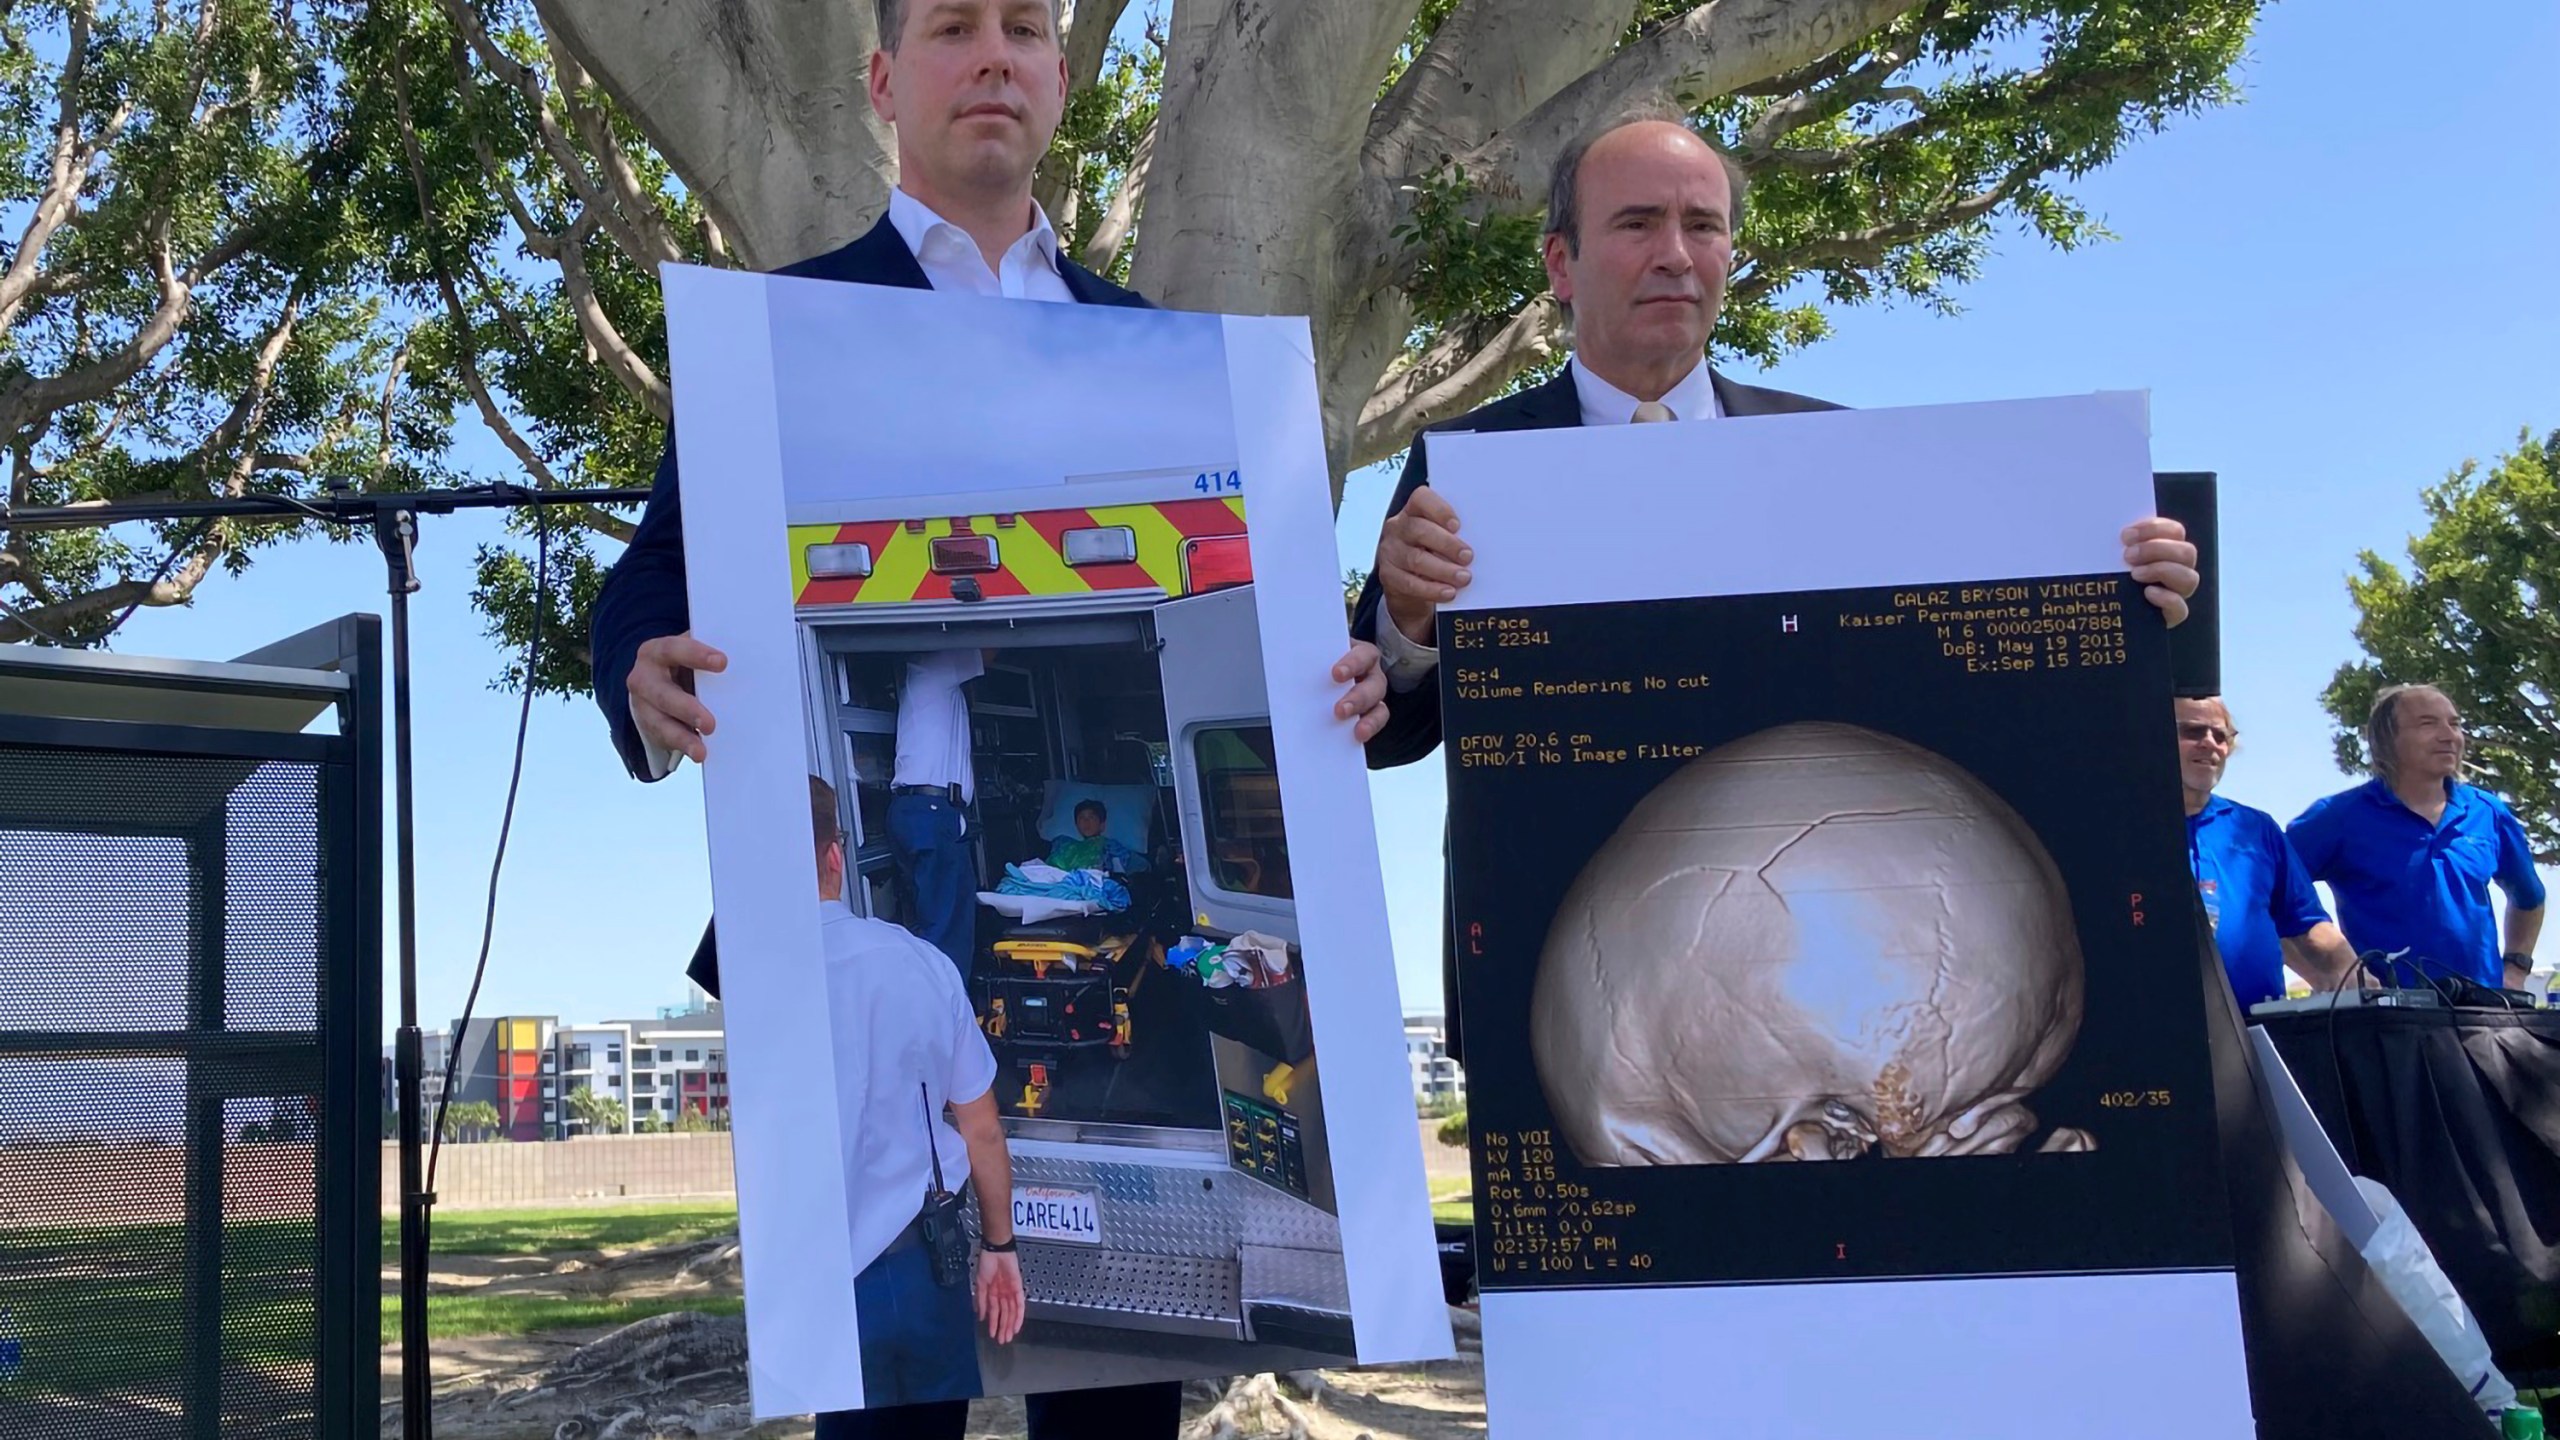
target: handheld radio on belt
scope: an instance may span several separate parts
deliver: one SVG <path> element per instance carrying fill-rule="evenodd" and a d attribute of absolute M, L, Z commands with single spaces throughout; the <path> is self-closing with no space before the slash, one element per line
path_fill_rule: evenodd
<path fill-rule="evenodd" d="M 932 1172 L 931 1179 L 917 1222 L 920 1237 L 926 1247 L 936 1285 L 947 1288 L 964 1284 L 969 1274 L 969 1242 L 962 1223 L 963 1197 L 945 1189 L 927 1086 L 922 1082 L 918 1083 Z"/>

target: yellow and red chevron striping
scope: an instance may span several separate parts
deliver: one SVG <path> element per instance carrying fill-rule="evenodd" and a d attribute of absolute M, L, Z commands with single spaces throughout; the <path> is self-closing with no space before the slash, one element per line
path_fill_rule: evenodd
<path fill-rule="evenodd" d="M 985 598 L 1083 594 L 1111 590 L 1158 589 L 1171 596 L 1183 593 L 1183 545 L 1196 538 L 1242 535 L 1246 530 L 1241 496 L 1027 512 L 791 527 L 789 538 L 796 605 L 807 607 L 867 603 L 932 602 L 952 599 L 953 576 L 933 572 L 930 547 L 934 539 L 979 534 L 995 537 L 999 568 L 971 575 Z M 1134 533 L 1137 558 L 1132 562 L 1069 567 L 1063 559 L 1067 533 L 1077 529 L 1123 527 Z M 811 545 L 862 544 L 870 547 L 873 574 L 863 578 L 812 579 L 805 554 Z"/>

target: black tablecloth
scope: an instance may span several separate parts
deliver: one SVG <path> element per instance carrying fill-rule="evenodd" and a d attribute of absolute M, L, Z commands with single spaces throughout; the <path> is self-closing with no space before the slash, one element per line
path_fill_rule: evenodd
<path fill-rule="evenodd" d="M 2356 1007 L 2260 1019 L 2348 1168 L 2385 1185 L 2408 1213 L 2445 1273 L 2478 1319 L 2500 1366 L 2512 1374 L 2560 1370 L 2560 1012 Z"/>

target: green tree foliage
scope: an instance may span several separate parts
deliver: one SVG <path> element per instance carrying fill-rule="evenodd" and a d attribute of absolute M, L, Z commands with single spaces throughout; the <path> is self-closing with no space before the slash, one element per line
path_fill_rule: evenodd
<path fill-rule="evenodd" d="M 487 1101 L 466 1101 L 442 1106 L 441 1128 L 445 1141 L 470 1142 L 505 1138 L 502 1132 L 502 1119 L 495 1105 Z"/>
<path fill-rule="evenodd" d="M 342 4 L 60 0 L 0 7 L 0 178 L 14 235 L 0 279 L 0 441 L 11 508 L 126 498 L 304 494 L 319 483 L 372 484 L 388 467 L 440 455 L 449 426 L 411 391 L 385 382 L 406 369 L 405 333 L 380 265 L 379 224 L 367 211 L 361 178 L 382 137 L 351 121 L 340 81 L 354 9 Z M 0 640 L 90 641 L 134 604 L 183 604 L 209 572 L 244 568 L 252 551 L 293 532 L 273 525 L 189 525 L 114 532 L 17 530 L 0 523 Z"/>
<path fill-rule="evenodd" d="M 2359 557 L 2361 573 L 2347 582 L 2360 616 L 2354 634 L 2366 657 L 2340 667 L 2322 700 L 2338 726 L 2335 740 L 2340 768 L 2356 774 L 2367 767 L 2358 733 L 2376 692 L 2386 684 L 2424 682 L 2441 688 L 2458 706 L 2468 731 L 2470 779 L 2507 799 L 2526 828 L 2543 864 L 2560 863 L 2560 429 L 2538 439 L 2529 431 L 2485 473 L 2471 460 L 2423 493 L 2428 528 L 2410 541 L 2406 569 L 2368 550 Z"/>
<path fill-rule="evenodd" d="M 306 494 L 327 483 L 367 490 L 500 480 L 549 488 L 646 486 L 671 413 L 657 265 L 735 262 L 716 222 L 616 99 L 553 40 L 532 0 L 31 0 L 0 9 L 0 131 L 13 217 L 30 215 L 0 275 L 0 448 L 14 505 L 147 495 Z M 2068 250 L 2102 234 L 2068 186 L 2176 117 L 2227 101 L 2260 0 L 1922 0 L 1808 65 L 1732 93 L 1685 95 L 1696 125 L 1729 144 L 1753 182 L 1719 353 L 1768 360 L 1822 339 L 1839 307 L 1899 303 L 1951 310 L 2006 230 Z M 1340 455 L 1361 464 L 1397 453 L 1414 427 L 1550 371 L 1564 352 L 1538 254 L 1541 190 L 1477 172 L 1427 146 L 1361 183 L 1393 201 L 1391 291 L 1362 303 L 1413 323 Z M 207 572 L 245 568 L 257 547 L 308 529 L 270 524 L 39 534 L 0 529 L 0 639 L 94 640 L 130 604 L 184 604 Z M 1145 247 L 1148 190 L 1239 183 L 1251 157 L 1224 174 L 1152 175 L 1166 39 L 1160 15 L 1134 45 L 1115 42 L 1073 96 L 1039 188 L 1072 253 L 1118 276 Z M 538 587 L 548 645 L 536 674 L 493 665 L 493 682 L 569 694 L 589 688 L 586 617 L 632 513 L 555 512 L 540 578 L 528 530 L 476 556 L 470 579 L 492 636 L 514 657 L 533 630 Z M 1434 43 L 1476 0 L 1418 0 L 1409 37 L 1377 79 L 1382 108 L 1470 47 Z M 1637 0 L 1618 43 L 1622 55 L 1711 15 L 1697 0 Z M 458 462 L 452 437 L 475 423 L 497 436 L 508 458 L 488 474 Z"/>

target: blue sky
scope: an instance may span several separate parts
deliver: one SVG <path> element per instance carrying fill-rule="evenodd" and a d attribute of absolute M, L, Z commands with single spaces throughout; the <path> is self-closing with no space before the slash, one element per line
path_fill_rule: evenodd
<path fill-rule="evenodd" d="M 2560 48 L 2560 11 L 2543 0 L 2464 4 L 2421 24 L 2398 5 L 2291 2 L 2270 7 L 2242 75 L 2247 100 L 2142 141 L 2076 191 L 2120 238 L 2070 256 L 2011 235 L 1952 320 L 1913 310 L 1842 313 L 1833 339 L 1754 379 L 1863 407 L 2148 388 L 2157 468 L 2217 470 L 2223 478 L 2226 688 L 2245 738 L 2226 790 L 2283 818 L 2341 785 L 2316 696 L 2353 647 L 2343 578 L 2365 547 L 2397 556 L 2420 518 L 2417 492 L 2463 460 L 2512 449 L 2520 429 L 2560 427 L 2560 300 L 2554 300 L 2550 237 L 2560 233 L 2560 147 L 2543 62 Z M 537 701 L 483 1012 L 618 1018 L 684 999 L 681 972 L 709 903 L 698 780 L 692 767 L 653 787 L 624 776 L 591 701 Z M 414 599 L 422 1012 L 432 1026 L 457 1013 L 470 977 L 517 702 L 486 687 L 504 663 L 467 604 L 472 547 L 497 535 L 492 519 L 431 519 L 418 559 L 428 589 Z M 347 610 L 383 611 L 382 568 L 372 548 L 314 543 L 264 555 L 245 578 L 208 580 L 193 610 L 139 613 L 118 639 L 124 653 L 224 658 Z M 1406 1008 L 1436 1009 L 1441 771 L 1421 765 L 1372 779 Z M 1338 527 L 1345 562 L 1365 564 L 1394 477 L 1384 467 L 1352 478 Z"/>

